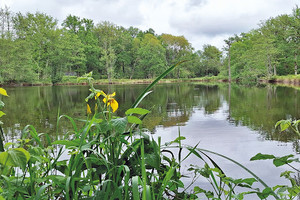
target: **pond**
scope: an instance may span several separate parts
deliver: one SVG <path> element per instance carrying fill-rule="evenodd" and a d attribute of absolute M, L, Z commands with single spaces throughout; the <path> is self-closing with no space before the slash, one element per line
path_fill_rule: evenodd
<path fill-rule="evenodd" d="M 288 168 L 281 167 L 277 168 L 273 166 L 271 161 L 249 161 L 251 157 L 258 153 L 273 154 L 277 156 L 299 153 L 300 149 L 299 141 L 292 132 L 280 133 L 274 126 L 278 120 L 290 118 L 300 119 L 300 90 L 292 88 L 270 85 L 262 85 L 254 87 L 248 87 L 230 84 L 173 83 L 155 85 L 152 93 L 146 97 L 139 106 L 151 110 L 151 114 L 145 118 L 143 126 L 149 129 L 155 138 L 161 135 L 163 143 L 176 139 L 179 133 L 187 139 L 182 142 L 193 146 L 199 143 L 199 147 L 221 153 L 243 164 L 253 171 L 271 186 L 278 184 L 286 183 L 284 179 L 279 177 L 281 172 Z M 34 125 L 38 132 L 48 133 L 52 135 L 64 133 L 69 125 L 64 121 L 57 130 L 56 125 L 57 116 L 63 114 L 78 118 L 84 119 L 86 115 L 86 104 L 84 100 L 89 94 L 87 86 L 47 86 L 43 87 L 5 87 L 10 97 L 2 99 L 6 103 L 4 111 L 7 115 L 3 119 L 6 138 L 14 140 L 20 137 L 21 131 L 28 124 Z M 140 84 L 134 85 L 99 85 L 95 87 L 109 93 L 116 92 L 116 98 L 120 106 L 116 114 L 122 116 L 132 104 L 137 96 L 147 86 Z M 241 176 L 250 177 L 243 170 L 226 160 L 212 156 L 229 176 L 237 178 Z M 199 180 L 196 184 L 205 185 L 205 180 Z M 191 158 L 188 162 L 194 162 Z M 186 164 L 185 168 L 190 167 Z"/>

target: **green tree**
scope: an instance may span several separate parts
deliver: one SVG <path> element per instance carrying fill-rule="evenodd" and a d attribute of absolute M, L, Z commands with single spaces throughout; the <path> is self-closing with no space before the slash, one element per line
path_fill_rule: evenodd
<path fill-rule="evenodd" d="M 75 72 L 78 74 L 82 74 L 86 73 L 85 62 L 86 64 L 86 58 L 84 52 L 84 46 L 81 42 L 77 35 L 69 33 L 68 31 L 62 29 L 56 31 L 56 36 L 52 42 L 50 48 L 49 55 L 50 59 L 49 60 L 49 64 L 51 67 L 51 77 L 52 83 L 56 83 L 62 80 L 62 76 L 67 72 Z"/>
<path fill-rule="evenodd" d="M 38 79 L 34 71 L 32 60 L 30 59 L 31 55 L 29 43 L 27 41 L 20 39 L 13 40 L 9 39 L 4 39 L 0 38 L 0 82 L 13 83 L 26 82 L 30 82 Z"/>
<path fill-rule="evenodd" d="M 297 5 L 293 10 L 292 16 L 290 18 L 290 23 L 291 25 L 289 30 L 287 34 L 288 34 L 288 41 L 291 47 L 293 55 L 294 55 L 294 74 L 297 75 L 298 73 L 300 60 L 299 56 L 300 52 L 300 9 Z"/>
<path fill-rule="evenodd" d="M 100 70 L 106 71 L 107 77 L 110 83 L 115 74 L 115 68 L 116 58 L 117 60 L 116 52 L 113 46 L 117 40 L 119 35 L 118 36 L 119 31 L 118 30 L 119 28 L 115 25 L 109 22 L 106 21 L 96 25 L 95 32 L 97 36 L 99 43 L 101 56 L 100 59 L 101 66 L 100 64 Z"/>
<path fill-rule="evenodd" d="M 99 67 L 99 62 L 100 48 L 98 44 L 98 40 L 95 34 L 94 29 L 94 24 L 92 20 L 88 19 L 85 18 L 81 19 L 80 18 L 75 16 L 69 15 L 64 21 L 62 25 L 72 34 L 76 35 L 79 40 L 81 41 L 82 45 L 80 45 L 81 48 L 83 44 L 84 52 L 86 60 L 85 64 L 81 66 L 83 68 L 77 68 L 76 73 L 77 71 L 77 75 L 81 75 L 85 73 L 90 71 L 94 71 L 96 75 Z"/>
<path fill-rule="evenodd" d="M 22 39 L 14 39 L 13 31 L 13 14 L 8 7 L 0 9 L 0 53 L 0 82 L 11 82 L 15 83 L 22 82 L 29 82 L 36 79 L 32 66 L 30 50 L 30 46 L 28 42 Z"/>
<path fill-rule="evenodd" d="M 34 14 L 28 13 L 25 15 L 18 13 L 16 15 L 13 19 L 17 39 L 23 39 L 30 43 L 30 46 L 32 63 L 34 63 L 34 71 L 38 74 L 39 80 L 50 78 L 50 74 L 51 70 L 49 65 L 51 50 L 51 45 L 55 38 L 55 33 L 58 28 L 57 25 L 57 20 L 48 15 L 38 12 Z"/>
<path fill-rule="evenodd" d="M 136 66 L 134 74 L 135 74 L 135 78 L 153 78 L 162 73 L 166 68 L 165 50 L 162 45 L 160 41 L 153 35 L 149 33 L 148 33 L 144 35 L 144 37 L 139 41 L 134 41 L 138 44 L 139 42 L 139 47 L 137 50 L 137 66 Z"/>
<path fill-rule="evenodd" d="M 133 38 L 130 31 L 127 30 L 123 27 L 119 27 L 118 32 L 118 36 L 114 45 L 115 52 L 117 57 L 116 60 L 116 64 L 115 69 L 116 69 L 115 73 L 117 78 L 130 78 L 130 75 L 132 71 L 132 62 L 133 58 L 132 49 Z"/>
<path fill-rule="evenodd" d="M 12 20 L 13 14 L 8 7 L 4 7 L 6 8 L 0 8 L 0 35 L 2 39 L 5 38 L 11 38 L 12 36 L 12 30 L 13 32 L 12 24 Z"/>
<path fill-rule="evenodd" d="M 191 45 L 188 41 L 184 36 L 174 36 L 170 34 L 163 34 L 159 37 L 162 42 L 162 43 L 166 50 L 166 57 L 167 63 L 169 66 L 178 62 L 186 59 L 190 60 L 192 56 L 192 49 Z M 191 74 L 188 63 L 184 63 L 181 67 L 176 69 L 173 73 L 173 77 L 178 77 L 176 78 L 183 77 L 189 77 Z"/>
<path fill-rule="evenodd" d="M 219 72 L 220 68 L 222 64 L 221 60 L 222 56 L 222 52 L 216 47 L 211 45 L 204 45 L 203 48 L 203 50 L 198 52 L 198 53 L 200 57 L 200 68 L 203 68 L 199 70 L 204 72 L 204 75 L 212 75 L 216 76 Z"/>

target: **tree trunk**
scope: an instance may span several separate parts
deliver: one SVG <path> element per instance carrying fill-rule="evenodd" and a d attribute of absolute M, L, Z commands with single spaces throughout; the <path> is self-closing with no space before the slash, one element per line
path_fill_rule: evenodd
<path fill-rule="evenodd" d="M 294 62 L 295 66 L 294 67 L 295 75 L 297 75 L 298 68 L 297 61 L 297 54 L 295 53 L 294 57 L 295 55 L 295 64 Z"/>
<path fill-rule="evenodd" d="M 268 76 L 270 76 L 272 72 L 272 65 L 270 55 L 267 56 L 268 62 L 268 69 L 267 67 L 268 72 Z"/>
<path fill-rule="evenodd" d="M 228 81 L 231 82 L 231 64 L 230 61 L 231 63 L 230 58 L 231 60 L 230 55 L 230 47 L 229 45 L 228 54 Z"/>

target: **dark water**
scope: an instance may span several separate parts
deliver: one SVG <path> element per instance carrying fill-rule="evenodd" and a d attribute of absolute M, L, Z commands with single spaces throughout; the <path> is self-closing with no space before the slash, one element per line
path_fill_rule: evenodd
<path fill-rule="evenodd" d="M 145 119 L 144 126 L 154 133 L 153 137 L 162 136 L 162 140 L 166 142 L 176 138 L 180 128 L 180 133 L 187 138 L 183 143 L 195 145 L 199 142 L 199 147 L 218 152 L 237 160 L 251 169 L 271 185 L 284 183 L 283 179 L 278 177 L 285 168 L 275 168 L 270 161 L 261 161 L 249 162 L 250 158 L 259 152 L 280 156 L 300 152 L 299 142 L 293 133 L 280 133 L 273 127 L 278 120 L 290 118 L 300 119 L 300 93 L 298 89 L 270 85 L 255 87 L 248 87 L 224 84 L 216 85 L 205 85 L 197 83 L 177 83 L 175 84 L 161 84 L 156 86 L 151 94 L 145 98 L 140 107 L 149 109 L 153 112 Z M 87 86 L 55 86 L 51 87 L 14 87 L 6 88 L 10 98 L 2 98 L 6 105 L 4 111 L 7 115 L 3 117 L 4 129 L 7 138 L 18 138 L 23 127 L 29 124 L 34 125 L 38 132 L 44 132 L 54 135 L 56 131 L 56 121 L 58 113 L 71 116 L 75 118 L 85 118 L 86 108 L 85 98 L 89 93 Z M 102 85 L 95 87 L 110 93 L 115 91 L 120 107 L 116 113 L 121 116 L 131 105 L 140 92 L 144 89 L 146 85 Z M 235 177 L 245 173 L 228 161 L 215 158 L 230 176 Z M 67 122 L 62 122 L 62 127 L 68 127 Z M 62 134 L 64 130 L 60 127 L 57 133 Z"/>

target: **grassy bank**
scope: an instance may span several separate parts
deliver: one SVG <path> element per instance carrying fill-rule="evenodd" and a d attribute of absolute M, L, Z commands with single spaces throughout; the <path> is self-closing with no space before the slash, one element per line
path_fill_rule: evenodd
<path fill-rule="evenodd" d="M 289 86 L 300 86 L 300 75 L 285 75 L 287 76 L 282 76 L 264 77 L 258 80 L 258 82 L 263 83 L 271 83 Z M 228 77 L 224 76 L 207 76 L 203 77 L 191 78 L 169 79 L 161 79 L 158 83 L 165 83 L 188 82 L 228 82 Z M 107 79 L 98 79 L 93 81 L 95 85 L 116 84 L 147 84 L 151 83 L 156 79 L 113 79 L 110 81 Z M 53 85 L 50 80 L 39 81 L 33 82 L 27 83 L 29 82 L 17 83 L 14 82 L 10 83 L 0 83 L 0 86 L 42 86 Z M 86 85 L 86 83 L 79 83 L 77 80 L 78 76 L 64 76 L 61 81 L 54 85 Z M 232 82 L 239 82 L 241 83 L 238 79 L 232 78 Z"/>
<path fill-rule="evenodd" d="M 269 83 L 279 83 L 289 85 L 300 85 L 300 75 L 287 75 L 285 76 L 275 76 L 271 78 L 267 79 Z"/>
<path fill-rule="evenodd" d="M 110 81 L 107 79 L 98 79 L 93 81 L 95 85 L 116 84 L 147 84 L 151 83 L 156 79 L 113 79 Z M 208 77 L 190 78 L 170 79 L 162 79 L 158 82 L 161 83 L 167 83 L 186 82 L 212 82 L 216 81 L 221 82 L 227 82 L 227 79 L 215 76 L 213 77 Z M 35 82 L 29 82 L 14 83 L 16 82 L 8 83 L 0 83 L 0 86 L 42 86 L 53 85 L 51 82 L 50 80 L 46 80 L 42 82 L 41 81 Z M 64 76 L 62 80 L 54 85 L 87 85 L 87 83 L 80 82 L 80 84 L 77 80 L 78 76 Z"/>

